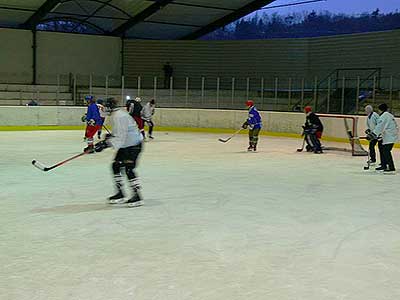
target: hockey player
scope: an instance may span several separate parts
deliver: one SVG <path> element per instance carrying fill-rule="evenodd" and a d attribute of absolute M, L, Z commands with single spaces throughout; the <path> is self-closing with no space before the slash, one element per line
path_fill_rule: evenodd
<path fill-rule="evenodd" d="M 247 150 L 250 151 L 256 151 L 257 149 L 258 138 L 260 131 L 262 127 L 262 120 L 260 115 L 252 100 L 248 100 L 247 102 L 246 100 L 246 105 L 249 111 L 247 120 L 243 123 L 242 128 L 245 129 L 249 128 L 249 146 Z"/>
<path fill-rule="evenodd" d="M 375 128 L 378 122 L 379 116 L 376 112 L 374 112 L 373 108 L 370 104 L 365 107 L 365 112 L 367 116 L 366 123 L 367 129 L 365 132 L 367 135 L 372 132 Z M 376 162 L 376 154 L 375 147 L 378 141 L 378 140 L 374 139 L 369 141 L 369 151 L 370 159 L 368 163 L 370 165 L 374 165 Z"/>
<path fill-rule="evenodd" d="M 127 203 L 129 207 L 134 207 L 143 205 L 142 198 L 140 192 L 140 186 L 139 179 L 135 171 L 138 157 L 142 150 L 142 144 L 143 138 L 138 129 L 137 125 L 128 113 L 118 108 L 117 101 L 113 98 L 106 99 L 105 108 L 111 114 L 112 134 L 107 135 L 105 140 L 97 143 L 95 148 L 98 153 L 111 146 L 118 151 L 117 152 L 112 165 L 112 169 L 114 176 L 114 182 L 116 187 L 117 193 L 109 198 L 109 203 L 114 204 Z M 132 197 L 125 201 L 124 199 L 123 186 L 122 169 L 124 169 L 126 175 L 133 193 Z"/>
<path fill-rule="evenodd" d="M 152 120 L 152 116 L 154 115 L 155 111 L 155 101 L 153 98 L 152 100 L 146 103 L 146 105 L 144 105 L 141 113 L 142 117 L 143 123 L 147 123 L 149 127 L 148 135 L 150 139 L 153 139 L 152 132 L 153 132 L 154 124 Z"/>
<path fill-rule="evenodd" d="M 142 119 L 141 114 L 143 108 L 141 104 L 141 98 L 137 97 L 133 100 L 132 101 L 128 95 L 126 104 L 126 108 L 129 113 L 134 119 L 135 120 L 142 135 L 145 137 L 144 127 L 144 123 Z"/>
<path fill-rule="evenodd" d="M 381 166 L 375 169 L 378 171 L 382 171 L 387 174 L 395 174 L 395 167 L 392 156 L 391 152 L 394 145 L 398 140 L 398 126 L 394 117 L 391 113 L 388 112 L 388 105 L 384 103 L 378 106 L 380 112 L 381 112 L 376 126 L 374 130 L 367 135 L 367 140 L 377 140 L 380 136 L 382 139 L 382 143 Z"/>
<path fill-rule="evenodd" d="M 87 143 L 87 147 L 83 149 L 85 152 L 90 153 L 95 153 L 94 149 L 93 138 L 98 130 L 100 130 L 102 126 L 102 119 L 101 119 L 99 110 L 94 97 L 91 95 L 89 95 L 85 97 L 88 106 L 86 115 L 85 119 L 87 124 L 85 134 L 86 141 Z"/>
<path fill-rule="evenodd" d="M 98 107 L 101 119 L 102 120 L 100 125 L 101 125 L 100 129 L 97 132 L 98 139 L 101 139 L 102 129 L 103 126 L 105 121 L 106 116 L 105 107 L 103 106 L 104 102 L 104 100 L 102 99 L 98 99 L 97 102 L 96 101 Z"/>
<path fill-rule="evenodd" d="M 312 112 L 312 107 L 307 105 L 304 109 L 306 116 L 306 121 L 304 126 L 303 126 L 305 138 L 307 145 L 306 149 L 309 152 L 313 151 L 314 153 L 318 154 L 322 153 L 322 149 L 320 141 L 323 131 L 323 125 L 319 118 L 316 114 Z"/>

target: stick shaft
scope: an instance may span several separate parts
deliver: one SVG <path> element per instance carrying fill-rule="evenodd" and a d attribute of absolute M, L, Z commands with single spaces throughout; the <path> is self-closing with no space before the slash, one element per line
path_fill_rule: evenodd
<path fill-rule="evenodd" d="M 68 162 L 77 158 L 86 154 L 87 154 L 87 152 L 83 152 L 67 159 L 56 164 L 50 167 L 46 168 L 45 167 L 45 171 L 48 171 L 58 167 Z"/>

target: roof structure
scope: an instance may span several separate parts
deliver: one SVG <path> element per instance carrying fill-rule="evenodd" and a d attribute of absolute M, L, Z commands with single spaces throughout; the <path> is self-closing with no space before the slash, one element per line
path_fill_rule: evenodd
<path fill-rule="evenodd" d="M 168 39 L 172 40 L 187 39 L 196 39 L 238 19 L 275 1 L 272 0 L 130 0 L 0 0 L 0 27 L 7 27 L 34 30 L 48 30 L 75 33 L 82 33 L 108 35 L 135 39 Z"/>

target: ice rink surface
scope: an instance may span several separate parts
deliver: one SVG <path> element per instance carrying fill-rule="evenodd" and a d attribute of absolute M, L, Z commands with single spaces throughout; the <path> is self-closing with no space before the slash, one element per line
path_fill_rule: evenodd
<path fill-rule="evenodd" d="M 113 151 L 108 149 L 98 154 L 85 156 L 47 173 L 32 167 L 31 162 L 33 158 L 49 165 L 80 152 L 84 146 L 81 131 L 37 131 L 33 132 L 1 132 L 0 163 L 1 200 L 0 215 L 0 299 L 9 300 L 181 300 L 237 300 L 389 300 L 400 299 L 400 175 L 391 176 L 362 171 L 366 157 L 351 157 L 349 153 L 331 152 L 320 155 L 296 152 L 302 141 L 298 139 L 261 137 L 258 153 L 246 153 L 247 141 L 245 134 L 224 145 L 216 140 L 227 135 L 156 132 L 156 140 L 146 143 L 138 171 L 142 180 L 145 206 L 137 208 L 115 207 L 106 204 L 106 197 L 113 193 L 110 167 Z M 395 150 L 396 164 L 400 167 L 400 152 Z"/>

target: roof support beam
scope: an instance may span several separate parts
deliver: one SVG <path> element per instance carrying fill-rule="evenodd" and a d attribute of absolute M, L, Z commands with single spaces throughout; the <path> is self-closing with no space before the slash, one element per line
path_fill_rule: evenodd
<path fill-rule="evenodd" d="M 172 2 L 174 0 L 156 0 L 156 1 L 144 10 L 138 14 L 134 16 L 126 22 L 114 30 L 112 31 L 112 35 L 123 36 L 126 32 L 127 31 L 135 25 L 145 20 L 152 15 L 158 11 Z"/>
<path fill-rule="evenodd" d="M 180 39 L 185 40 L 192 40 L 196 39 L 216 30 L 233 22 L 273 2 L 275 0 L 255 0 L 241 8 L 230 14 L 204 27 L 199 30 L 185 36 Z"/>
<path fill-rule="evenodd" d="M 44 17 L 54 9 L 60 2 L 60 0 L 48 0 L 27 20 L 21 27 L 28 29 L 35 29 L 36 27 Z"/>

